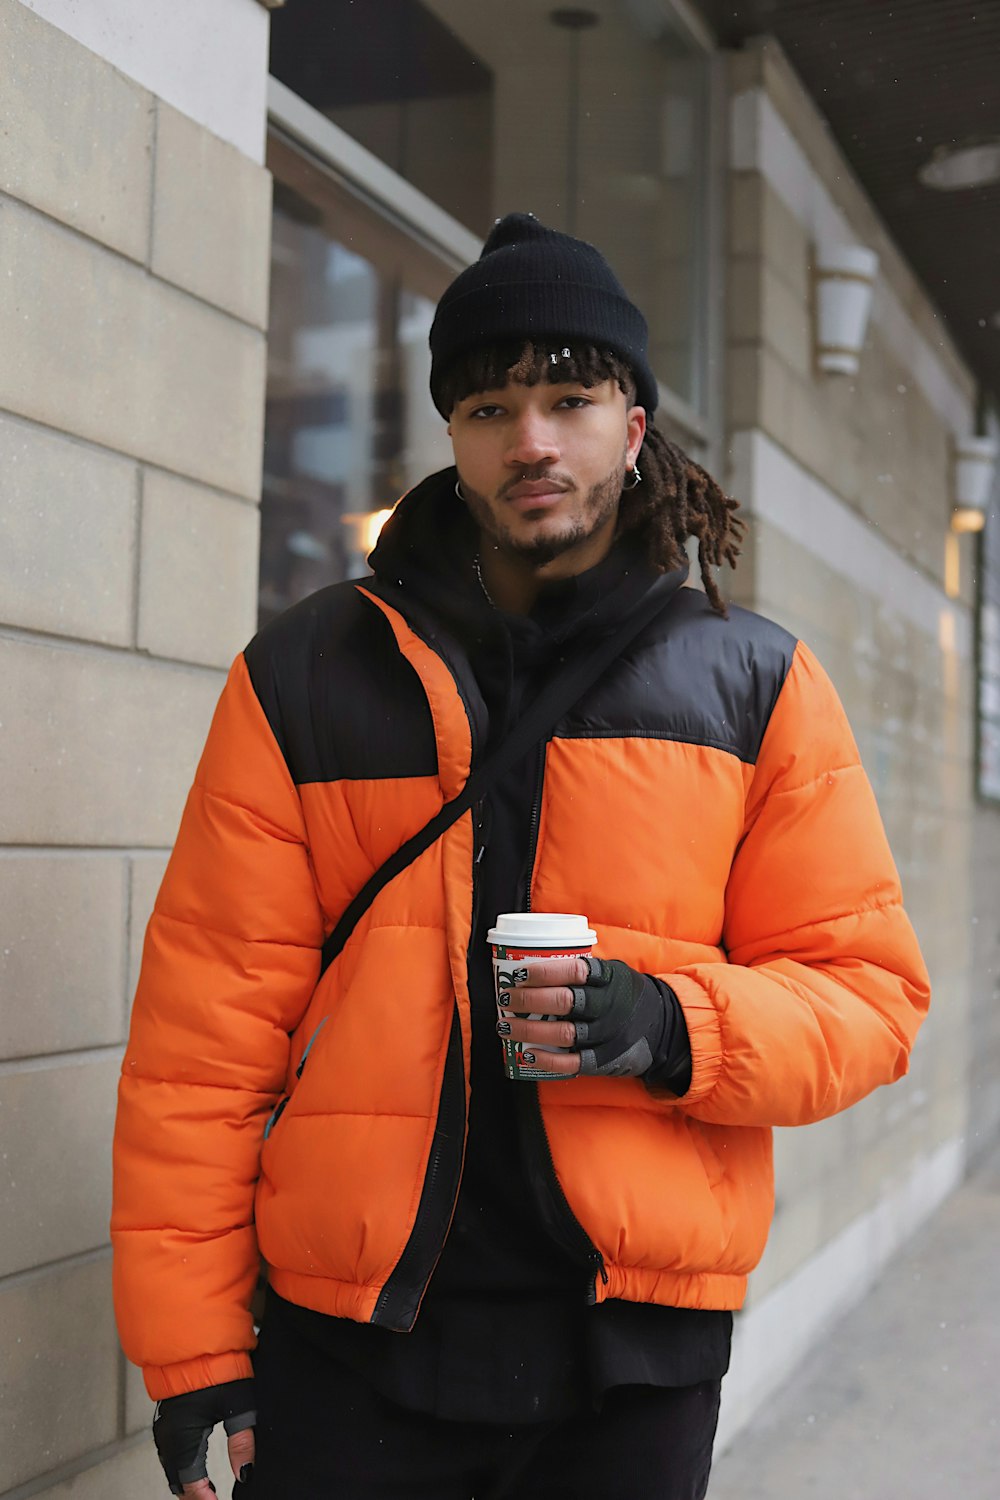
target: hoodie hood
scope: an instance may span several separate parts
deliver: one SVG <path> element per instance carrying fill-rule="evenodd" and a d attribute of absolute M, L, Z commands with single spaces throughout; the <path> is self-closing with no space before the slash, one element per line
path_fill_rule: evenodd
<path fill-rule="evenodd" d="M 544 585 L 529 615 L 510 614 L 490 604 L 477 575 L 475 562 L 481 543 L 479 529 L 456 492 L 457 469 L 450 467 L 426 478 L 400 500 L 368 561 L 376 576 L 404 609 L 415 604 L 431 612 L 468 651 L 474 651 L 501 629 L 512 637 L 516 649 L 533 654 L 558 648 L 576 637 L 593 638 L 615 631 L 655 587 L 665 600 L 687 579 L 688 565 L 662 575 L 646 559 L 639 544 L 629 534 L 618 538 L 605 560 L 580 575 Z"/>

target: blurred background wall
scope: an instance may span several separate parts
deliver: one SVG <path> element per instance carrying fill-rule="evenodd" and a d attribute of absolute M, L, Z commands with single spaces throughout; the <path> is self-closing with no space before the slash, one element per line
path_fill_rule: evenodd
<path fill-rule="evenodd" d="M 739 1324 L 722 1419 L 725 1442 L 1000 1132 L 1000 531 L 994 487 L 981 532 L 956 510 L 956 452 L 968 436 L 995 434 L 1000 342 L 976 250 L 998 209 L 989 184 L 942 192 L 917 176 L 940 143 L 925 102 L 878 107 L 879 68 L 907 72 L 887 38 L 859 35 L 821 71 L 856 3 L 809 3 L 813 29 L 804 40 L 786 6 L 607 0 L 572 9 L 514 0 L 503 7 L 453 0 L 292 0 L 271 15 L 253 0 L 0 0 L 0 898 L 0 1106 L 4 1232 L 0 1244 L 0 1497 L 78 1500 L 149 1492 L 161 1482 L 147 1435 L 151 1407 L 115 1342 L 109 1297 L 109 1147 L 116 1078 L 144 928 L 225 667 L 258 625 L 315 587 L 364 572 L 364 557 L 399 493 L 451 454 L 427 391 L 427 334 L 436 299 L 500 214 L 518 208 L 599 243 L 649 316 L 662 424 L 741 499 L 752 526 L 743 559 L 722 589 L 811 643 L 841 692 L 874 785 L 934 983 L 934 1005 L 906 1080 L 836 1120 L 777 1136 L 778 1206 L 771 1242 Z M 852 373 L 824 370 L 817 317 L 824 254 L 842 244 L 875 251 L 871 309 Z M 875 169 L 893 143 L 912 140 L 913 161 L 891 157 L 884 190 Z"/>

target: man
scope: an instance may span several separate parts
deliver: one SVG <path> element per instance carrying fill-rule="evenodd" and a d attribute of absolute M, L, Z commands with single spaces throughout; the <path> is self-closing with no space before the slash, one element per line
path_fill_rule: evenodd
<path fill-rule="evenodd" d="M 817 1121 L 903 1074 L 929 989 L 875 805 L 836 694 L 807 648 L 771 622 L 722 605 L 711 566 L 736 559 L 742 524 L 714 481 L 650 425 L 657 398 L 643 320 L 595 248 L 512 214 L 442 298 L 431 334 L 432 392 L 451 434 L 456 464 L 403 497 L 371 558 L 374 579 L 324 589 L 265 629 L 236 662 L 222 696 L 151 924 L 121 1085 L 114 1232 L 117 1309 L 124 1345 L 159 1404 L 153 1432 L 174 1493 L 209 1494 L 204 1451 L 211 1426 L 225 1420 L 238 1491 L 273 1500 L 610 1496 L 698 1500 L 705 1494 L 732 1319 L 765 1242 L 772 1208 L 771 1127 Z M 451 801 L 536 701 L 636 620 L 639 631 L 552 730 L 436 841 L 385 884 L 320 977 L 320 947 L 374 872 Z M 500 911 L 583 912 L 598 931 L 597 958 L 534 962 L 498 1022 L 486 933 Z M 539 1084 L 504 1077 L 498 1029 L 530 1056 L 539 1044 L 556 1078 Z M 250 1309 L 260 1251 L 270 1283 L 257 1346 Z M 686 538 L 697 538 L 704 592 L 687 587 Z"/>

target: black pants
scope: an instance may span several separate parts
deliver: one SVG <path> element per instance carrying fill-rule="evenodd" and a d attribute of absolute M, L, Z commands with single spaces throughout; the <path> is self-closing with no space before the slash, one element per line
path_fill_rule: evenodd
<path fill-rule="evenodd" d="M 234 1500 L 560 1500 L 703 1500 L 707 1490 L 721 1385 L 716 1380 L 677 1389 L 633 1386 L 610 1390 L 599 1413 L 566 1421 L 517 1426 L 449 1421 L 404 1409 L 383 1398 L 350 1370 L 300 1339 L 293 1341 L 275 1324 L 263 1331 L 255 1362 L 258 1401 L 257 1458 L 249 1481 L 233 1489 Z"/>

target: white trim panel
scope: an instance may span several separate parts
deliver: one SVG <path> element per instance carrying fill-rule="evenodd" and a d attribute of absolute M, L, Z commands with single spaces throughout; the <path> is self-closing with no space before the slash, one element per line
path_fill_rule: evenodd
<path fill-rule="evenodd" d="M 859 236 L 835 202 L 764 89 L 756 86 L 733 97 L 730 112 L 730 160 L 733 170 L 759 171 L 815 242 L 856 243 Z M 877 276 L 871 316 L 899 361 L 910 373 L 946 426 L 959 437 L 974 430 L 974 407 L 913 322 L 884 275 Z"/>
<path fill-rule="evenodd" d="M 886 1185 L 874 1207 L 848 1226 L 755 1306 L 736 1317 L 731 1368 L 723 1383 L 722 1409 L 715 1451 L 722 1452 L 814 1348 L 823 1331 L 860 1301 L 889 1261 L 961 1182 L 965 1166 L 965 1146 L 961 1137 L 941 1145 L 932 1155 L 920 1158 L 906 1177 Z"/>
<path fill-rule="evenodd" d="M 108 0 L 21 0 L 26 6 L 154 94 L 258 163 L 263 163 L 266 126 L 266 86 L 270 17 L 257 0 Z"/>
<path fill-rule="evenodd" d="M 972 655 L 972 628 L 969 608 L 949 598 L 919 567 L 905 559 L 876 530 L 759 429 L 736 431 L 730 445 L 731 491 L 740 496 L 744 509 L 772 524 L 856 588 L 869 593 L 964 660 Z"/>
<path fill-rule="evenodd" d="M 272 121 L 326 162 L 348 182 L 387 215 L 421 237 L 426 243 L 461 269 L 478 258 L 484 242 L 347 133 L 273 76 L 267 77 L 267 110 Z"/>

